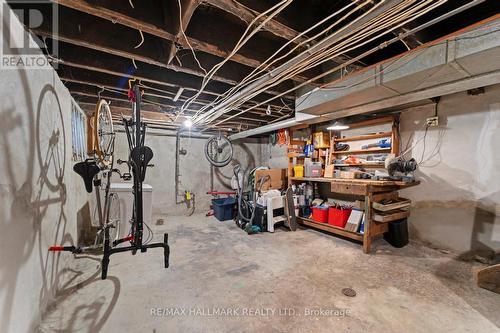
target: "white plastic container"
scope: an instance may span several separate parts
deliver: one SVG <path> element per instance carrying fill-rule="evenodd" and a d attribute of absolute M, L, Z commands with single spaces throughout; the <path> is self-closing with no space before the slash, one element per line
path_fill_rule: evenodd
<path fill-rule="evenodd" d="M 134 198 L 132 188 L 134 184 L 130 182 L 128 183 L 111 183 L 110 188 L 110 193 L 116 193 L 118 196 L 120 207 L 120 226 L 119 237 L 126 237 L 128 234 L 131 226 L 130 221 L 132 217 L 134 204 Z M 153 189 L 151 185 L 143 183 L 143 221 L 151 226 L 152 220 L 152 195 Z M 101 200 L 104 204 L 104 188 L 101 191 Z M 94 221 L 94 225 L 98 225 L 98 221 Z"/>

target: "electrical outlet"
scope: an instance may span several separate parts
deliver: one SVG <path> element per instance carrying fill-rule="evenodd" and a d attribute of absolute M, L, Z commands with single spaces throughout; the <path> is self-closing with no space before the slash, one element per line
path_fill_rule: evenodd
<path fill-rule="evenodd" d="M 436 115 L 435 117 L 431 117 L 426 119 L 426 122 L 427 126 L 431 127 L 435 127 L 439 126 L 439 119 Z"/>

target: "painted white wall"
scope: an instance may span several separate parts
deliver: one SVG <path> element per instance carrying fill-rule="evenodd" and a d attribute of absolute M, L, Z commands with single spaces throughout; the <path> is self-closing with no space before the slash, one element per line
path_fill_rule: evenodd
<path fill-rule="evenodd" d="M 34 330 L 42 313 L 57 293 L 63 292 L 74 272 L 68 268 L 74 263 L 73 256 L 67 254 L 55 255 L 47 252 L 50 245 L 76 243 L 77 220 L 85 209 L 88 197 L 84 189 L 82 179 L 72 171 L 71 110 L 73 100 L 53 69 L 32 70 L 2 69 L 0 75 L 0 226 L 0 321 L 0 332 L 30 332 Z M 12 20 L 15 31 L 24 31 L 22 25 L 16 20 Z M 2 48 L 8 31 L 3 29 L 0 36 Z M 0 6 L 4 6 L 4 1 L 0 0 Z"/>
<path fill-rule="evenodd" d="M 410 219 L 413 235 L 433 244 L 463 252 L 471 250 L 500 250 L 500 153 L 500 85 L 487 87 L 485 93 L 477 96 L 470 96 L 465 92 L 442 97 L 438 107 L 440 126 L 436 128 L 430 128 L 425 139 L 415 143 L 424 136 L 423 121 L 434 114 L 434 106 L 418 108 L 402 113 L 401 120 L 402 149 L 410 139 L 409 147 L 416 143 L 410 154 L 420 162 L 423 156 L 424 163 L 418 168 L 417 177 L 422 182 L 419 186 L 402 191 L 402 195 L 411 199 L 414 205 Z"/>

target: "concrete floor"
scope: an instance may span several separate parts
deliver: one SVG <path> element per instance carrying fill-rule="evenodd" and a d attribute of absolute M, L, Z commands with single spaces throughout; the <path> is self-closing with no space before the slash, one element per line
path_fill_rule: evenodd
<path fill-rule="evenodd" d="M 455 260 L 453 254 L 447 254 L 413 243 L 402 249 L 392 248 L 382 240 L 375 242 L 373 255 L 365 255 L 358 244 L 312 230 L 284 231 L 248 236 L 231 222 L 220 222 L 202 215 L 188 217 L 167 218 L 164 225 L 155 227 L 159 240 L 161 232 L 169 231 L 171 246 L 171 268 L 163 270 L 161 250 L 136 255 L 120 254 L 112 256 L 108 281 L 99 280 L 99 262 L 97 258 L 83 257 L 75 261 L 75 268 L 65 272 L 64 280 L 70 281 L 61 286 L 57 301 L 44 315 L 39 330 L 43 332 L 249 332 L 425 332 L 500 332 L 500 295 L 475 287 L 473 272 L 483 266 Z M 357 291 L 357 297 L 351 298 L 342 295 L 341 289 L 349 286 Z"/>

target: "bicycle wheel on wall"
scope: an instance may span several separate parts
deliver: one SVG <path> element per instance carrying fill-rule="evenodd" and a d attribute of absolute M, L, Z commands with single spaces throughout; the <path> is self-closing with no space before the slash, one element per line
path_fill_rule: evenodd
<path fill-rule="evenodd" d="M 109 165 L 113 157 L 114 135 L 114 131 L 111 112 L 109 105 L 105 100 L 101 99 L 97 104 L 95 113 L 93 117 L 93 127 L 94 147 L 95 153 L 102 164 L 105 166 Z"/>
<path fill-rule="evenodd" d="M 233 155 L 233 148 L 231 142 L 223 135 L 219 134 L 209 138 L 205 145 L 205 155 L 209 162 L 213 165 L 217 167 L 221 167 L 225 166 L 231 162 Z"/>

